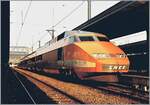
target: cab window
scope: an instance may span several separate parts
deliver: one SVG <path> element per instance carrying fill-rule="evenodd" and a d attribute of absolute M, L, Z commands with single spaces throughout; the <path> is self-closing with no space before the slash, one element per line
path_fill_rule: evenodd
<path fill-rule="evenodd" d="M 72 42 L 70 43 L 75 42 L 77 41 L 77 40 L 75 36 L 71 36 L 70 38 L 69 36 L 69 42 Z"/>
<path fill-rule="evenodd" d="M 98 37 L 100 36 L 97 37 L 99 41 L 105 41 L 109 42 L 109 39 L 105 37 Z"/>
<path fill-rule="evenodd" d="M 94 38 L 91 36 L 79 36 L 79 39 L 82 41 L 94 41 Z"/>

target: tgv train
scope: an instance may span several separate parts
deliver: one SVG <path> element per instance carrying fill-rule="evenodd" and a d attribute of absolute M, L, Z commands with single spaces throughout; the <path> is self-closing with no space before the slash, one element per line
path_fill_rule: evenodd
<path fill-rule="evenodd" d="M 129 62 L 128 58 L 124 52 L 118 47 L 113 44 L 109 40 L 105 35 L 97 33 L 92 32 L 80 31 L 67 31 L 62 34 L 46 43 L 44 46 L 38 49 L 34 52 L 24 57 L 19 64 L 19 68 L 20 67 L 32 70 L 46 70 L 50 72 L 51 73 L 58 73 L 65 76 L 69 76 L 82 79 L 89 78 L 101 77 L 107 79 L 113 74 L 120 72 L 120 73 L 127 72 L 128 72 L 129 68 Z"/>

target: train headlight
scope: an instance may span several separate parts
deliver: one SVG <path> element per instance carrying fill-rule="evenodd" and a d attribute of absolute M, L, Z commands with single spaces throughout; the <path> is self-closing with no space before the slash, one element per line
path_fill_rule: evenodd
<path fill-rule="evenodd" d="M 93 57 L 98 59 L 103 58 L 110 58 L 110 55 L 109 54 L 99 53 L 93 53 L 92 55 Z"/>
<path fill-rule="evenodd" d="M 113 66 L 110 65 L 108 69 L 111 70 L 113 69 Z"/>
<path fill-rule="evenodd" d="M 116 54 L 117 58 L 125 58 L 126 56 L 126 54 L 117 54 L 117 56 Z"/>

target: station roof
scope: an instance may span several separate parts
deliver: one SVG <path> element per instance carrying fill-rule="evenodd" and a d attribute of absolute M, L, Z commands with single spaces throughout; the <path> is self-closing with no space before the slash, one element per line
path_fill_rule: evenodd
<path fill-rule="evenodd" d="M 149 28 L 149 2 L 147 1 L 122 1 L 111 7 L 105 11 L 96 16 L 88 21 L 82 24 L 74 29 L 72 30 L 79 30 L 96 32 L 105 34 L 111 39 L 118 37 L 119 37 L 131 34 L 142 31 L 150 29 Z"/>

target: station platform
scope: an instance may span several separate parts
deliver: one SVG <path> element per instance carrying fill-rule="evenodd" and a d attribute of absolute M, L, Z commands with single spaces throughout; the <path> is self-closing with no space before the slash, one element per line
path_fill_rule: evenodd
<path fill-rule="evenodd" d="M 1 100 L 1 104 L 51 104 L 56 103 L 52 101 L 54 100 L 49 99 L 44 92 L 43 92 L 33 84 L 27 79 L 21 75 L 15 72 L 13 72 L 12 68 L 7 68 L 4 72 L 3 70 L 1 81 L 2 81 L 1 86 L 1 96 L 2 96 Z M 18 78 L 20 79 L 23 84 L 24 84 L 25 88 L 22 85 L 18 79 Z M 27 90 L 24 89 L 26 88 Z M 31 96 L 28 95 L 30 94 Z M 17 78 L 16 76 L 17 74 Z M 32 100 L 31 98 L 32 96 Z"/>

